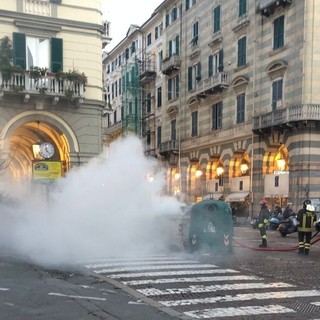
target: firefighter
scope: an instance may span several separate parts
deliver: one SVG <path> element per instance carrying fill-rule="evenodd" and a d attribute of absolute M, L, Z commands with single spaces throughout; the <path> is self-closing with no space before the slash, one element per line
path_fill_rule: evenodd
<path fill-rule="evenodd" d="M 317 218 L 315 214 L 315 209 L 313 205 L 311 205 L 311 201 L 308 199 L 303 201 L 303 208 L 299 210 L 297 215 L 297 219 L 299 223 L 298 228 L 298 253 L 307 255 L 309 254 L 311 237 L 312 235 L 312 231 L 315 221 L 316 223 Z"/>
<path fill-rule="evenodd" d="M 267 201 L 264 199 L 259 202 L 261 207 L 258 219 L 258 229 L 259 229 L 262 240 L 262 242 L 259 246 L 259 247 L 266 248 L 267 246 L 267 237 L 266 230 L 269 222 L 270 212 L 267 205 Z"/>

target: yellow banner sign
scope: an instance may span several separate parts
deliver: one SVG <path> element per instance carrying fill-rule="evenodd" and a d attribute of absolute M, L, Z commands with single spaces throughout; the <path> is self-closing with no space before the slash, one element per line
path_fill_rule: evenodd
<path fill-rule="evenodd" d="M 32 164 L 32 168 L 33 180 L 53 180 L 61 178 L 62 174 L 62 171 L 61 162 L 49 161 L 38 161 L 40 162 L 35 162 Z"/>

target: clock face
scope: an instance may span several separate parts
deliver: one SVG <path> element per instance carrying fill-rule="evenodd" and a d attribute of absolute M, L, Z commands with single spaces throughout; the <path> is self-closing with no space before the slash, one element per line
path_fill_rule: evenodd
<path fill-rule="evenodd" d="M 40 155 L 44 158 L 50 158 L 54 155 L 55 149 L 54 151 L 54 146 L 50 143 L 49 142 L 45 142 L 40 145 L 40 152 L 39 150 Z"/>

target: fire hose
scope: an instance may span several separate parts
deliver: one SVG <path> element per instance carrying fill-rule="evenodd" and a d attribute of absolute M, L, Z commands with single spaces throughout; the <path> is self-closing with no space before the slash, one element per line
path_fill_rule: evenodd
<path fill-rule="evenodd" d="M 285 248 L 280 248 L 268 247 L 264 248 L 258 247 L 254 247 L 247 245 L 244 244 L 238 241 L 234 238 L 233 237 L 233 242 L 239 246 L 245 248 L 258 251 L 293 251 L 298 249 L 298 246 L 296 246 Z M 312 245 L 320 241 L 320 237 L 312 241 L 312 240 L 320 231 L 319 229 L 311 238 L 311 240 L 310 244 Z"/>

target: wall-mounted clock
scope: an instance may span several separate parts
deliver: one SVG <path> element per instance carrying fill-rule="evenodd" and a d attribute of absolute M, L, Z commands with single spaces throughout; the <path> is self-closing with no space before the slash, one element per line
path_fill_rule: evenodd
<path fill-rule="evenodd" d="M 45 142 L 40 145 L 40 149 L 39 153 L 42 157 L 47 159 L 50 158 L 54 155 L 55 150 L 53 144 L 52 144 L 48 142 Z"/>

